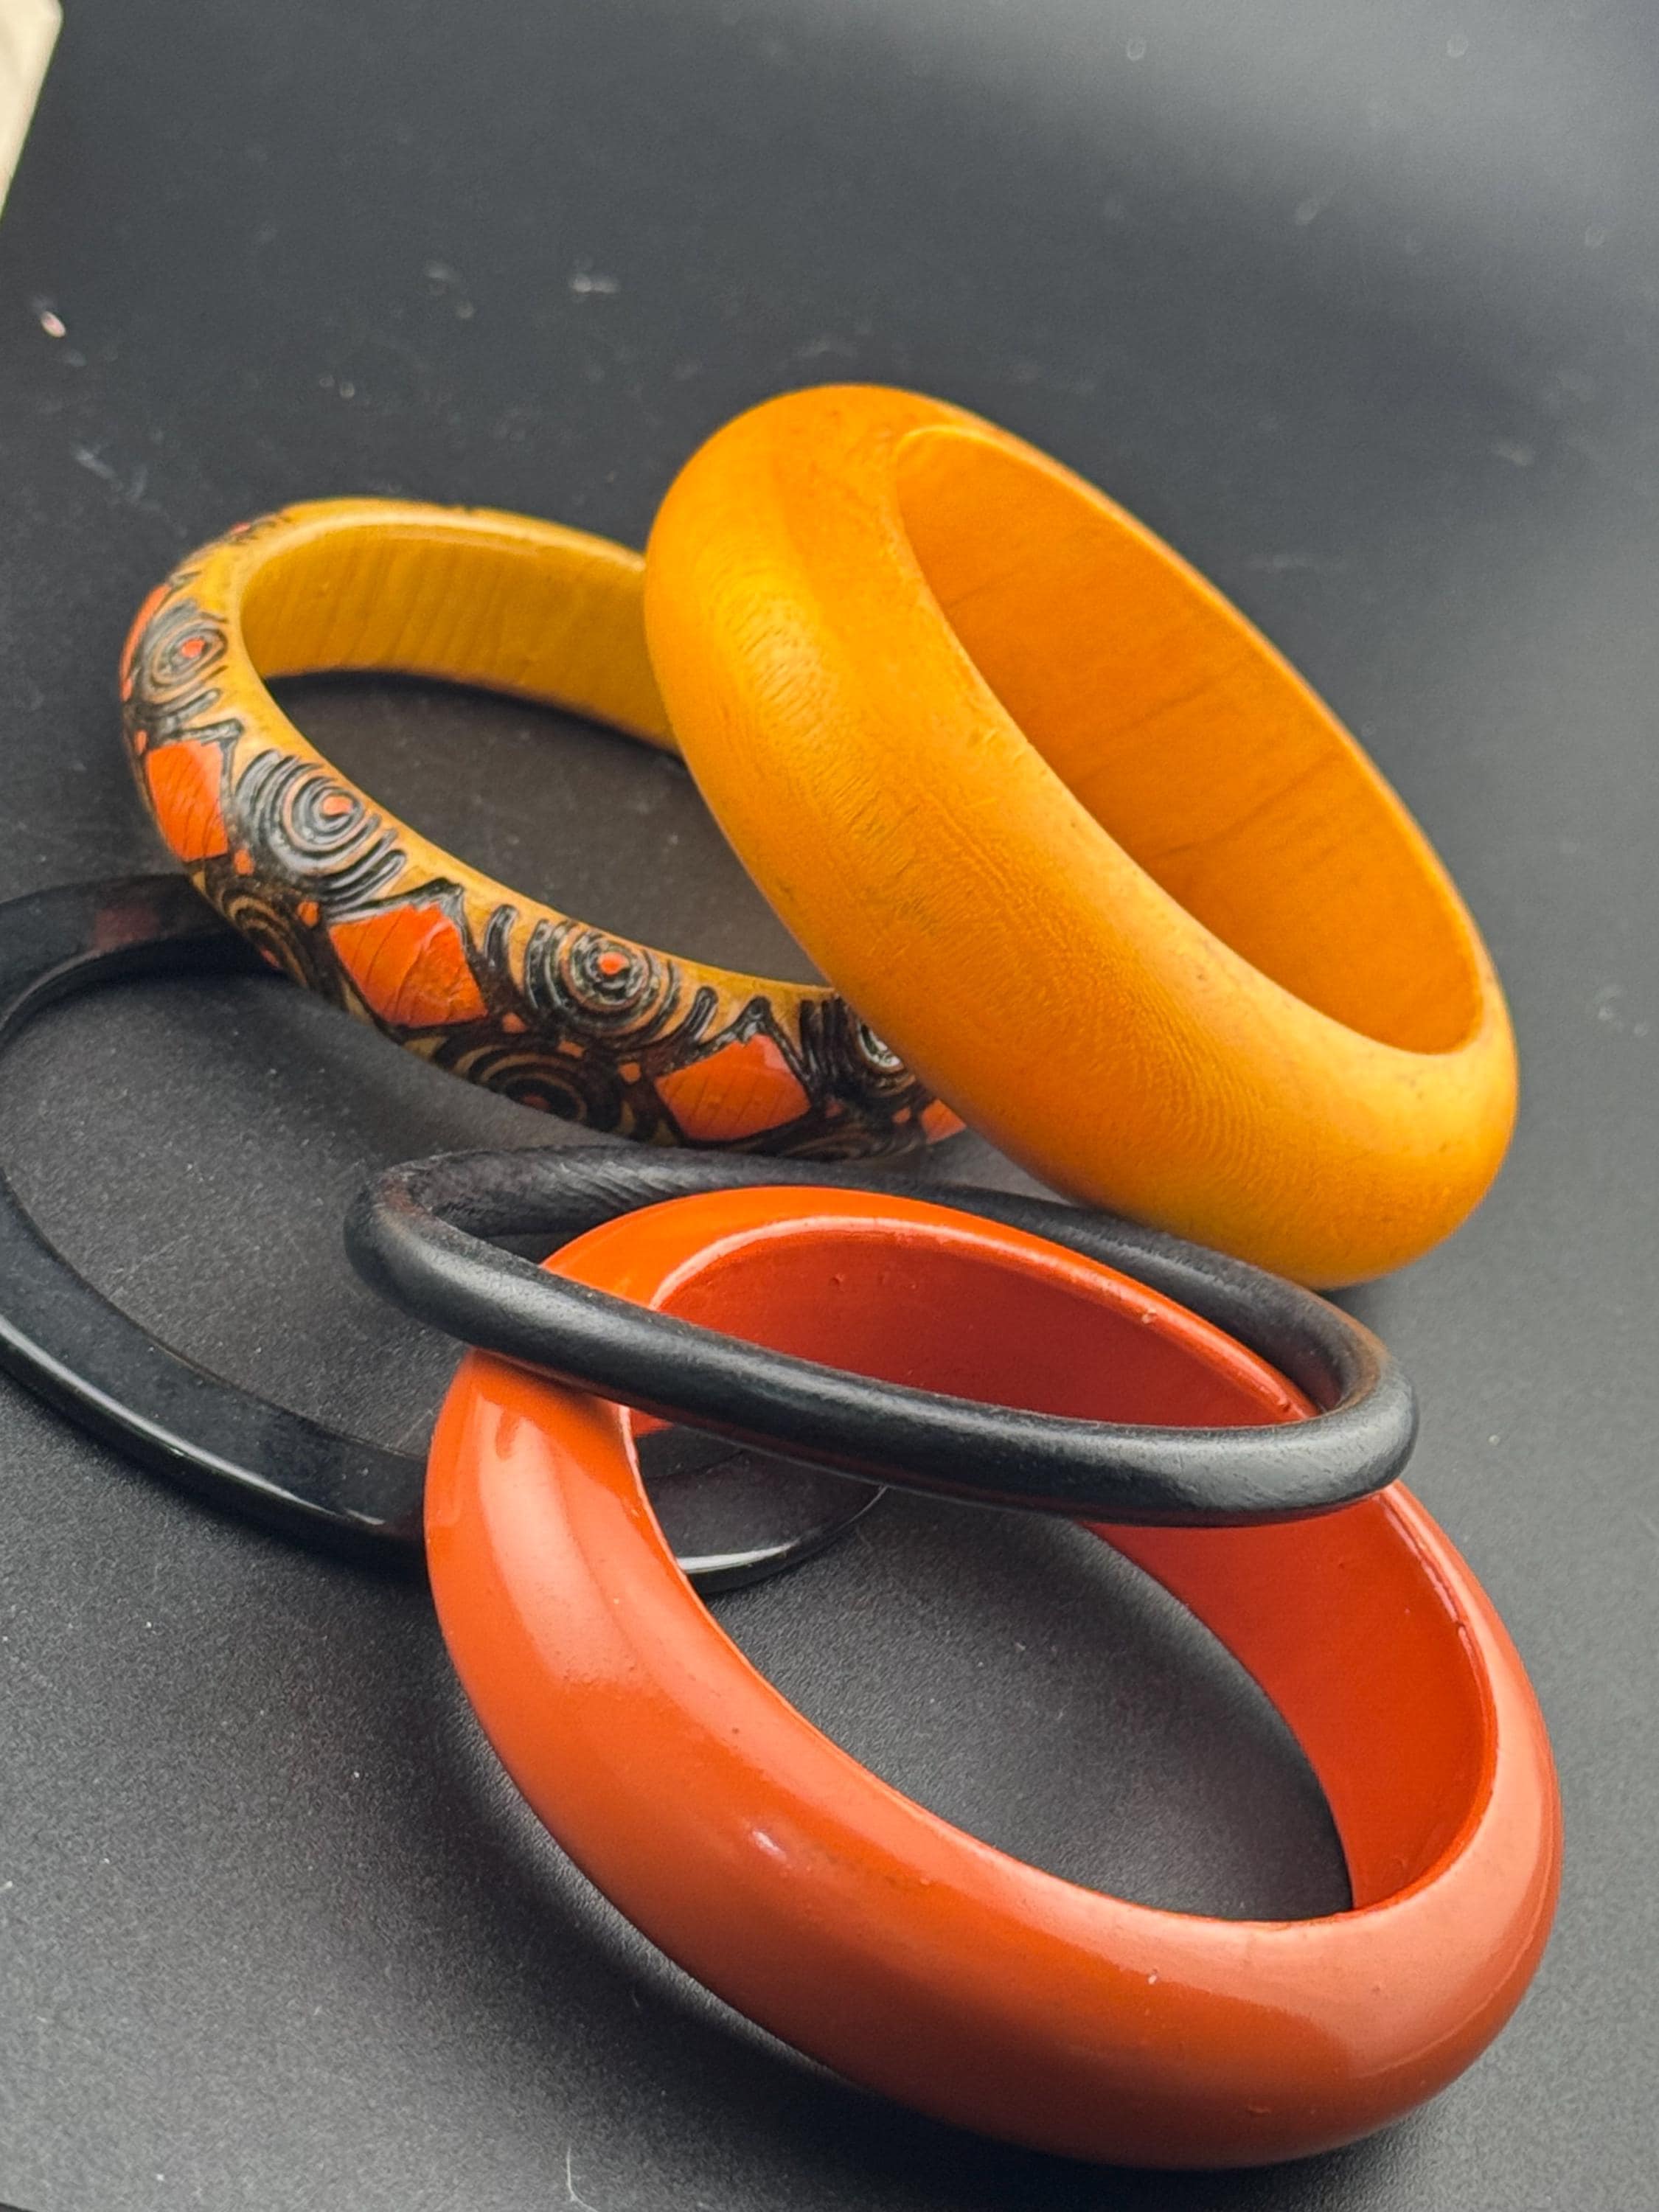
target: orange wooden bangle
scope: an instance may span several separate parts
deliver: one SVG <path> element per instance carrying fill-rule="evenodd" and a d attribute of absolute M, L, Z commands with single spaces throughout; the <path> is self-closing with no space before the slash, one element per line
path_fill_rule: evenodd
<path fill-rule="evenodd" d="M 1024 443 L 948 404 L 882 387 L 828 387 L 774 399 L 724 428 L 686 465 L 663 506 L 647 551 L 646 622 L 652 660 L 690 767 L 742 859 L 811 956 L 942 1097 L 1034 1172 L 1074 1196 L 1122 1210 L 1314 1284 L 1361 1279 L 1412 1260 L 1451 1231 L 1484 1194 L 1504 1155 L 1516 1110 L 1513 1040 L 1499 985 L 1476 929 L 1423 835 L 1350 735 L 1260 634 L 1177 555 L 1099 492 Z"/>
<path fill-rule="evenodd" d="M 323 760 L 275 702 L 264 678 L 321 669 L 393 670 L 511 692 L 572 708 L 672 752 L 675 746 L 643 646 L 641 556 L 610 542 L 520 515 L 379 500 L 299 505 L 236 529 L 191 556 L 141 608 L 123 659 L 124 726 L 140 785 L 163 836 L 200 891 L 277 967 L 439 1066 L 561 1116 L 656 1144 L 722 1145 L 814 1157 L 902 1150 L 960 1126 L 833 991 L 739 975 L 631 942 L 503 887 L 402 824 Z"/>
<path fill-rule="evenodd" d="M 1346 1854 L 1355 1909 L 1305 1923 L 1231 1922 L 1146 1908 L 1073 1885 L 982 1844 L 881 1783 L 807 1723 L 741 1656 L 679 1575 L 644 1499 L 630 1440 L 638 1419 L 476 1352 L 465 1361 L 440 1416 L 428 1478 L 428 1555 L 441 1626 L 467 1692 L 514 1780 L 569 1855 L 655 1943 L 744 2013 L 841 2073 L 949 2121 L 1053 2151 L 1115 2162 L 1201 2166 L 1280 2160 L 1340 2144 L 1395 2118 L 1453 2080 L 1496 2033 L 1525 1990 L 1547 1941 L 1558 1883 L 1560 1820 L 1550 1749 L 1533 1692 L 1502 1626 L 1465 1565 L 1421 1507 L 1399 1486 L 1325 1518 L 1252 1530 L 1098 1529 L 1207 1622 L 1277 1704 L 1323 1784 Z M 1102 1417 L 1180 1419 L 1182 1391 L 1136 1358 L 1138 1286 L 1024 1235 L 907 1199 L 797 1189 L 733 1192 L 676 1200 L 590 1231 L 549 1264 L 580 1281 L 787 1349 L 955 1392 L 1075 1391 L 1048 1354 L 1093 1315 L 1101 1356 L 1088 1370 Z M 1244 1419 L 1286 1418 L 1280 1381 L 1224 1340 Z M 1211 1388 L 1226 1370 L 1190 1316 L 1185 1350 Z"/>

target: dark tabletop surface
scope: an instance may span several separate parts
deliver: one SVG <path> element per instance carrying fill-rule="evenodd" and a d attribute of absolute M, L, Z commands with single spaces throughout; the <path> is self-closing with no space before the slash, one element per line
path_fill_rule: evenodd
<path fill-rule="evenodd" d="M 769 2212 L 1198 2206 L 1469 2212 L 1659 2203 L 1655 1118 L 1658 1036 L 1659 24 L 1644 2 L 1274 0 L 76 0 L 0 233 L 0 893 L 157 861 L 116 736 L 112 672 L 131 610 L 179 554 L 234 520 L 296 497 L 374 490 L 520 507 L 639 541 L 679 459 L 735 408 L 791 384 L 852 376 L 911 383 L 993 416 L 1104 483 L 1233 593 L 1357 727 L 1448 857 L 1511 990 L 1525 1073 L 1521 1133 L 1492 1200 L 1448 1249 L 1353 1300 L 1412 1366 L 1426 1413 L 1413 1482 L 1486 1580 L 1534 1674 L 1561 1764 L 1568 1857 L 1556 1937 L 1531 1996 L 1496 2048 L 1433 2107 L 1366 2147 L 1287 2170 L 1182 2179 L 1090 2170 L 977 2142 L 855 2094 L 781 2052 L 669 1969 L 578 1878 L 512 1796 L 453 1683 L 422 1589 L 314 1559 L 201 1509 L 0 1389 L 0 2196 L 36 2212 L 179 2208 Z M 760 1665 L 861 1758 L 945 1814 L 1055 1869 L 1174 1906 L 1287 1915 L 1343 1901 L 1334 1837 L 1295 1749 L 1228 1662 L 1072 1531 L 891 1498 L 835 1554 L 719 1612 Z M 0 1069 L 4 1158 L 52 1236 L 124 1304 L 205 1362 L 391 1442 L 419 1437 L 450 1355 L 356 1287 L 338 1250 L 340 1208 L 367 1167 L 453 1143 L 563 1139 L 520 1109 L 472 1095 L 278 984 L 135 985 L 46 1018 Z M 295 712 L 344 765 L 473 859 L 592 919 L 709 956 L 804 973 L 672 763 L 520 707 L 337 681 L 295 687 Z M 1014 1174 L 970 1139 L 943 1164 L 956 1176 Z"/>

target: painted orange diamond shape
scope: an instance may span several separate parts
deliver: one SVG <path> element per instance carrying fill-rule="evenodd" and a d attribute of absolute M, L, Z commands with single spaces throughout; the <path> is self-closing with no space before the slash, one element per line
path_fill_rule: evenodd
<path fill-rule="evenodd" d="M 744 1042 L 731 1043 L 690 1066 L 659 1078 L 656 1086 L 684 1135 L 694 1140 L 708 1142 L 731 1140 L 783 1125 L 806 1112 L 811 1102 L 781 1049 L 771 1038 L 759 1032 Z"/>
<path fill-rule="evenodd" d="M 216 743 L 182 740 L 151 750 L 146 760 L 146 775 L 158 824 L 173 853 L 185 864 L 220 856 L 228 850 L 229 842 L 219 801 L 224 757 Z"/>
<path fill-rule="evenodd" d="M 942 1100 L 934 1099 L 923 1109 L 920 1117 L 921 1124 L 929 1141 L 935 1142 L 961 1132 L 966 1127 L 961 1117 Z"/>
<path fill-rule="evenodd" d="M 417 1030 L 480 1019 L 488 1010 L 469 963 L 462 932 L 443 907 L 433 902 L 392 908 L 333 925 L 328 933 L 341 961 L 371 1010 L 392 1028 Z"/>

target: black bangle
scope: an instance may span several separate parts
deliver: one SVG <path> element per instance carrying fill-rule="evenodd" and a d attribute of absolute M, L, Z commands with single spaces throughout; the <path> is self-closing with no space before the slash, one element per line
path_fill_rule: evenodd
<path fill-rule="evenodd" d="M 1121 1522 L 1237 1525 L 1285 1520 L 1333 1510 L 1382 1486 L 1401 1470 L 1414 1441 L 1417 1409 L 1410 1383 L 1382 1345 L 1358 1323 L 1310 1291 L 1164 1233 L 1063 1204 L 841 1166 L 632 1153 L 609 1148 L 457 1154 L 391 1170 L 362 1193 L 347 1216 L 347 1249 L 365 1279 L 411 1311 L 475 1345 L 640 1410 L 804 1460 L 968 1500 Z M 1319 1409 L 1313 1419 L 1271 1426 L 1202 1429 L 1098 1424 L 938 1395 L 799 1359 L 665 1316 L 542 1270 L 484 1240 L 515 1236 L 574 1237 L 619 1214 L 687 1194 L 748 1186 L 828 1186 L 923 1197 L 1021 1229 L 1127 1273 L 1218 1325 L 1296 1383 Z"/>
<path fill-rule="evenodd" d="M 88 1283 L 41 1233 L 0 1172 L 0 1366 L 125 1455 L 220 1504 L 331 1551 L 414 1562 L 421 1554 L 423 1461 L 358 1440 L 213 1376 L 162 1344 Z M 270 975 L 254 949 L 214 915 L 183 877 L 155 875 L 64 887 L 0 904 L 0 1050 L 47 1004 L 80 991 L 139 974 Z M 649 1438 L 646 1462 L 655 1506 L 685 1571 L 706 1590 L 754 1581 L 811 1554 L 860 1516 L 879 1493 L 870 1485 L 802 1467 L 781 1468 L 669 1431 Z"/>

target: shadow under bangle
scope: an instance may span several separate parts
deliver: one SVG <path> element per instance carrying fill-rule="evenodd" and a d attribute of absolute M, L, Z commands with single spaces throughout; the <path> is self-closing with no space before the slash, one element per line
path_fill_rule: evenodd
<path fill-rule="evenodd" d="M 670 955 L 578 921 L 496 883 L 397 821 L 325 761 L 278 707 L 264 678 L 320 670 L 384 669 L 494 689 L 569 708 L 671 751 L 677 749 L 649 669 L 641 623 L 641 557 L 607 541 L 520 516 L 374 499 L 299 505 L 241 526 L 191 556 L 141 608 L 123 656 L 123 724 L 140 787 L 163 836 L 200 891 L 276 966 L 441 1067 L 563 1118 L 658 1145 L 732 1146 L 812 1156 L 902 1151 L 958 1127 L 841 998 L 823 988 L 757 979 Z"/>
<path fill-rule="evenodd" d="M 863 1171 L 729 1158 L 541 1150 L 454 1155 L 392 1170 L 366 1188 L 347 1216 L 347 1249 L 365 1279 L 423 1319 L 468 1341 L 635 1408 L 809 1462 L 971 1501 L 1128 1522 L 1243 1524 L 1326 1512 L 1388 1484 L 1407 1462 L 1416 1433 L 1415 1399 L 1405 1374 L 1372 1333 L 1313 1292 L 1175 1237 L 1055 1202 Z M 561 1260 L 540 1269 L 485 1241 L 520 1234 L 568 1238 L 614 1217 L 691 1194 L 781 1187 L 809 1222 L 854 1191 L 951 1208 L 963 1232 L 991 1221 L 1119 1275 L 1125 1322 L 1115 1333 L 1099 1324 L 1072 1387 L 1078 1418 L 907 1387 L 902 1334 L 867 1372 L 850 1372 L 708 1328 L 564 1278 Z M 1110 1389 L 1110 1369 L 1152 1337 L 1170 1341 L 1186 1328 L 1231 1338 L 1285 1376 L 1313 1416 L 1282 1425 L 1204 1425 L 1201 1410 L 1121 1421 L 1089 1416 L 1090 1394 Z"/>
<path fill-rule="evenodd" d="M 414 1563 L 421 1553 L 424 1461 L 356 1438 L 211 1375 L 166 1346 L 89 1285 L 40 1231 L 0 1170 L 0 1365 L 72 1419 L 127 1456 L 222 1506 L 319 1547 L 359 1557 Z M 38 1012 L 70 995 L 139 975 L 268 975 L 252 946 L 214 917 L 182 878 L 168 874 L 68 886 L 0 904 L 0 1053 Z M 878 1492 L 867 1485 L 732 1452 L 710 1452 L 704 1440 L 665 1432 L 651 1442 L 653 1502 L 687 1575 L 706 1589 L 757 1581 L 819 1550 L 865 1511 Z"/>
<path fill-rule="evenodd" d="M 1322 1784 L 1346 1857 L 1354 1910 L 1303 1922 L 1230 1921 L 1145 1907 L 1058 1879 L 967 1836 L 857 1765 L 757 1674 L 677 1575 L 640 1490 L 629 1415 L 496 1358 L 464 1361 L 435 1431 L 428 1497 L 428 1560 L 441 1625 L 465 1688 L 512 1778 L 575 1864 L 659 1947 L 736 2008 L 830 2068 L 945 2121 L 1073 2157 L 1182 2167 L 1259 2163 L 1328 2149 L 1401 2116 L 1468 2066 L 1517 2004 L 1545 1948 L 1559 1877 L 1560 1817 L 1549 1746 L 1532 1688 L 1495 1613 L 1445 1535 L 1400 1486 L 1334 1514 L 1268 1528 L 1097 1529 L 1205 1621 L 1278 1706 Z M 1054 1356 L 1077 1285 L 1074 1260 L 985 1224 L 969 1269 L 949 1215 L 893 1197 L 753 1190 L 688 1198 L 611 1222 L 568 1247 L 557 1261 L 580 1284 L 838 1358 L 897 1347 L 918 1382 L 951 1390 L 977 1359 L 988 1381 L 1029 1374 L 1041 1394 L 1073 1370 Z M 1272 1419 L 1259 1374 L 1243 1417 Z"/>

